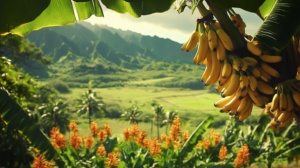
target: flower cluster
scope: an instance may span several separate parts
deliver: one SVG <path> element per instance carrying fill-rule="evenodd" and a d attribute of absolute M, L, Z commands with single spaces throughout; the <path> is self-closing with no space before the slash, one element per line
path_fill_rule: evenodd
<path fill-rule="evenodd" d="M 158 144 L 158 139 L 156 138 L 152 138 L 152 139 L 149 143 L 149 145 L 150 153 L 154 155 L 158 155 L 161 151 L 161 148 L 159 142 Z"/>
<path fill-rule="evenodd" d="M 221 140 L 221 134 L 219 132 L 215 132 L 215 128 L 212 128 L 211 132 L 210 133 L 210 137 L 213 141 L 215 146 L 216 145 L 219 144 Z"/>
<path fill-rule="evenodd" d="M 71 134 L 70 133 L 69 142 L 70 147 L 71 147 L 77 150 L 78 149 L 80 149 L 80 143 L 82 142 L 82 138 L 78 135 L 78 130 L 77 125 L 74 129 L 73 127 L 73 130 Z"/>
<path fill-rule="evenodd" d="M 227 153 L 228 151 L 226 146 L 223 146 L 220 148 L 219 155 L 220 160 L 224 161 L 226 159 L 227 155 Z"/>
<path fill-rule="evenodd" d="M 84 141 L 84 146 L 89 149 L 93 144 L 94 142 L 94 138 L 93 140 L 92 136 L 88 135 L 86 139 Z"/>
<path fill-rule="evenodd" d="M 203 139 L 203 144 L 202 148 L 205 149 L 209 150 L 210 148 L 210 144 L 211 146 L 210 140 L 208 138 L 204 138 L 206 139 Z"/>
<path fill-rule="evenodd" d="M 167 141 L 168 138 L 166 134 L 164 133 L 162 134 L 161 135 L 161 140 L 162 142 Z"/>
<path fill-rule="evenodd" d="M 124 130 L 124 137 L 125 141 L 127 141 L 131 138 L 129 137 L 130 135 L 130 130 L 127 126 Z"/>
<path fill-rule="evenodd" d="M 190 135 L 189 136 L 189 131 L 185 129 L 183 135 L 182 134 L 183 142 L 184 144 L 188 139 Z"/>
<path fill-rule="evenodd" d="M 69 126 L 70 130 L 72 130 L 73 131 L 76 127 L 77 129 L 77 125 L 75 121 L 73 120 L 71 120 Z"/>
<path fill-rule="evenodd" d="M 143 129 L 139 135 L 138 134 L 138 139 L 137 144 L 140 145 L 144 145 L 144 140 L 146 136 L 146 134 L 144 130 Z"/>
<path fill-rule="evenodd" d="M 106 150 L 103 144 L 102 144 L 98 147 L 97 151 L 97 154 L 101 157 L 105 157 L 106 154 Z"/>
<path fill-rule="evenodd" d="M 100 129 L 97 135 L 97 138 L 99 142 L 100 142 L 104 141 L 107 137 L 108 135 L 106 131 L 107 130 L 102 130 Z"/>
<path fill-rule="evenodd" d="M 244 144 L 239 151 L 235 160 L 234 161 L 236 167 L 244 167 L 245 164 L 247 164 L 249 157 L 249 149 L 247 144 Z"/>
<path fill-rule="evenodd" d="M 120 153 L 118 152 L 119 153 L 111 152 L 113 153 L 109 153 L 106 159 L 107 159 L 105 163 L 107 164 L 104 166 L 110 167 L 108 166 L 113 166 L 117 167 L 119 162 Z"/>
<path fill-rule="evenodd" d="M 132 138 L 133 139 L 136 141 L 138 136 L 139 130 L 138 126 L 136 122 L 134 122 L 131 128 L 129 134 L 130 132 L 130 135 Z"/>
<path fill-rule="evenodd" d="M 60 132 L 58 128 L 55 127 L 54 126 L 50 132 L 50 141 L 56 150 L 57 149 L 64 149 L 66 146 L 66 140 L 63 134 L 61 133 Z"/>
<path fill-rule="evenodd" d="M 33 161 L 32 168 L 52 168 L 54 166 L 54 162 L 50 161 L 52 162 L 47 162 L 44 155 L 40 154 L 41 153 L 36 153 L 36 155 Z"/>
<path fill-rule="evenodd" d="M 170 132 L 170 136 L 172 140 L 176 140 L 179 135 L 180 129 L 180 120 L 179 116 L 176 116 L 173 121 Z"/>
<path fill-rule="evenodd" d="M 111 135 L 112 134 L 111 129 L 111 128 L 108 122 L 107 121 L 104 125 L 104 130 L 106 131 L 107 135 Z"/>
<path fill-rule="evenodd" d="M 174 143 L 174 148 L 176 148 L 180 149 L 182 145 L 181 144 L 179 140 L 175 140 Z"/>
<path fill-rule="evenodd" d="M 95 122 L 91 122 L 90 128 L 92 136 L 96 136 L 99 128 L 96 122 L 94 121 Z"/>

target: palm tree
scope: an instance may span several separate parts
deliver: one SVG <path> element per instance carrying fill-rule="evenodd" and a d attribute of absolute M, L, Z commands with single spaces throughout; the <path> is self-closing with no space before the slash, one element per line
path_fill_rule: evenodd
<path fill-rule="evenodd" d="M 69 116 L 66 112 L 68 109 L 68 104 L 65 103 L 61 100 L 49 99 L 49 103 L 45 104 L 42 106 L 38 107 L 39 112 L 41 113 L 41 117 L 40 124 L 46 133 L 49 133 L 53 126 L 54 127 L 58 127 L 62 133 L 65 133 L 68 128 L 69 118 L 68 120 Z"/>
<path fill-rule="evenodd" d="M 129 122 L 128 124 L 130 124 L 134 122 L 139 121 L 137 118 L 138 117 L 143 113 L 142 111 L 138 111 L 138 107 L 134 105 L 132 106 L 125 111 L 123 111 L 125 112 L 121 115 L 122 119 L 130 121 Z"/>
<path fill-rule="evenodd" d="M 78 107 L 77 113 L 80 115 L 84 114 L 88 115 L 89 119 L 89 124 L 91 124 L 91 116 L 93 113 L 97 113 L 97 112 L 101 113 L 102 116 L 104 116 L 104 113 L 101 107 L 104 104 L 101 97 L 97 98 L 97 96 L 95 92 L 94 93 L 90 87 L 85 93 L 81 95 L 81 98 L 77 99 L 75 99 L 76 105 L 77 109 Z"/>
<path fill-rule="evenodd" d="M 152 107 L 154 118 L 155 122 L 156 120 L 157 131 L 157 135 L 158 139 L 160 139 L 159 132 L 159 127 L 163 125 L 163 124 L 162 120 L 163 122 L 164 112 L 164 106 L 162 105 L 156 105 Z"/>
<path fill-rule="evenodd" d="M 177 110 L 174 111 L 170 110 L 172 111 L 167 111 L 165 116 L 165 120 L 162 122 L 166 124 L 166 135 L 168 135 L 167 131 L 168 133 L 168 127 L 170 124 L 170 127 L 175 117 L 175 115 L 176 117 L 178 113 Z"/>

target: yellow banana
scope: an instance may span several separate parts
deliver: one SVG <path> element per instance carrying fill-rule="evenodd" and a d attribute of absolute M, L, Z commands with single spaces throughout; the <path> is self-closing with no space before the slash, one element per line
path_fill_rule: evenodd
<path fill-rule="evenodd" d="M 210 49 L 214 52 L 217 52 L 217 48 L 218 42 L 217 36 L 214 30 L 212 29 L 208 26 L 207 25 L 208 31 L 208 40 Z"/>
<path fill-rule="evenodd" d="M 207 80 L 211 72 L 212 68 L 212 59 L 210 49 L 207 54 L 207 65 L 205 70 L 202 76 L 202 80 L 201 78 L 202 82 L 203 82 Z"/>
<path fill-rule="evenodd" d="M 222 95 L 223 96 L 227 96 L 231 95 L 235 93 L 239 87 L 239 73 L 235 71 L 235 73 L 234 71 L 231 77 L 230 82 L 230 83 L 228 87 L 224 92 Z"/>
<path fill-rule="evenodd" d="M 248 42 L 247 45 L 248 50 L 254 55 L 259 56 L 263 55 L 263 52 L 251 42 Z"/>
<path fill-rule="evenodd" d="M 248 79 L 246 75 L 244 75 L 244 74 L 241 70 L 240 75 L 240 87 L 243 92 L 246 88 L 247 88 L 249 83 L 248 84 Z"/>
<path fill-rule="evenodd" d="M 280 56 L 275 56 L 265 55 L 261 55 L 263 56 L 258 57 L 265 62 L 270 63 L 276 63 L 281 61 L 282 59 L 282 57 Z"/>
<path fill-rule="evenodd" d="M 292 98 L 290 94 L 288 92 L 287 97 L 287 110 L 288 112 L 292 112 L 294 110 Z"/>
<path fill-rule="evenodd" d="M 282 122 L 286 121 L 289 117 L 289 116 L 293 114 L 292 112 L 287 111 L 283 111 L 280 115 L 277 120 L 278 122 Z"/>
<path fill-rule="evenodd" d="M 295 114 L 294 113 L 293 111 L 292 113 L 285 121 L 281 123 L 280 127 L 285 127 L 290 124 L 293 120 Z"/>
<path fill-rule="evenodd" d="M 262 62 L 260 65 L 261 69 L 266 72 L 266 73 L 270 75 L 278 78 L 279 76 L 280 78 L 280 74 L 274 69 L 265 63 Z"/>
<path fill-rule="evenodd" d="M 225 78 L 226 78 L 231 74 L 232 70 L 232 69 L 231 65 L 227 59 L 224 60 L 224 65 L 222 73 L 222 77 Z"/>
<path fill-rule="evenodd" d="M 247 61 L 244 59 L 241 60 L 242 64 L 242 68 L 241 69 L 242 71 L 246 71 L 248 69 L 248 65 L 249 65 Z"/>
<path fill-rule="evenodd" d="M 213 28 L 216 32 L 219 38 L 224 46 L 227 50 L 232 51 L 234 50 L 234 47 L 232 42 L 230 38 L 225 32 L 225 31 L 221 29 L 216 26 L 214 25 L 216 24 L 211 24 Z"/>
<path fill-rule="evenodd" d="M 251 57 L 244 57 L 243 59 L 247 61 L 250 67 L 251 66 L 255 66 L 259 63 L 258 62 L 255 58 Z"/>
<path fill-rule="evenodd" d="M 205 83 L 205 86 L 208 86 L 213 84 L 217 82 L 218 79 L 220 74 L 220 70 L 221 66 L 217 58 L 217 53 L 215 52 L 211 52 L 212 60 L 212 69 L 209 77 Z"/>
<path fill-rule="evenodd" d="M 255 78 L 260 78 L 261 77 L 261 73 L 259 69 L 256 67 L 251 67 L 250 70 L 253 76 L 257 77 Z"/>
<path fill-rule="evenodd" d="M 235 110 L 237 109 L 241 102 L 237 96 L 235 96 L 230 102 L 221 108 L 220 112 L 228 112 L 232 110 L 232 109 Z"/>
<path fill-rule="evenodd" d="M 240 115 L 239 120 L 240 121 L 242 122 L 243 121 L 248 118 L 251 114 L 253 108 L 253 104 L 252 106 L 253 102 L 251 100 L 250 103 L 251 104 L 246 111 L 245 113 L 244 111 L 244 113 Z"/>
<path fill-rule="evenodd" d="M 217 57 L 220 63 L 223 64 L 224 60 L 226 56 L 226 51 L 224 46 L 219 38 L 218 38 L 217 53 Z"/>
<path fill-rule="evenodd" d="M 266 94 L 270 95 L 274 94 L 275 90 L 273 87 L 264 82 L 260 80 L 259 80 L 257 84 L 258 90 L 263 93 Z"/>
<path fill-rule="evenodd" d="M 249 105 L 251 100 L 250 99 L 248 95 L 242 99 L 240 104 L 237 110 L 237 114 L 239 115 L 244 113 L 247 109 L 248 105 Z"/>
<path fill-rule="evenodd" d="M 285 111 L 287 107 L 287 97 L 282 88 L 282 92 L 279 96 L 279 101 L 280 109 L 281 111 Z M 283 86 L 280 87 L 283 88 Z"/>
<path fill-rule="evenodd" d="M 271 80 L 271 76 L 268 74 L 263 70 L 259 67 L 255 67 L 260 71 L 261 75 L 261 79 L 262 79 L 267 82 L 270 80 Z"/>
<path fill-rule="evenodd" d="M 193 31 L 193 32 L 189 41 L 186 46 L 186 47 L 185 51 L 188 52 L 194 49 L 196 46 L 199 40 L 200 34 L 198 31 Z"/>
<path fill-rule="evenodd" d="M 292 95 L 294 100 L 298 105 L 299 107 L 300 105 L 300 93 L 298 91 L 294 90 L 292 90 Z"/>
<path fill-rule="evenodd" d="M 221 108 L 227 104 L 233 99 L 235 95 L 234 94 L 230 96 L 228 96 L 218 101 L 213 105 L 216 107 L 217 107 Z"/>
<path fill-rule="evenodd" d="M 250 87 L 254 92 L 257 88 L 257 81 L 255 77 L 249 74 L 248 75 L 248 79 L 249 81 Z"/>
<path fill-rule="evenodd" d="M 203 24 L 204 23 L 200 23 L 200 33 L 198 49 L 196 54 L 197 58 L 197 63 L 194 63 L 196 64 L 198 63 L 199 64 L 203 63 L 207 56 L 208 50 L 208 37 L 206 33 L 205 32 L 205 28 Z"/>
<path fill-rule="evenodd" d="M 270 110 L 273 112 L 278 109 L 279 105 L 279 98 L 278 94 L 276 94 L 273 96 L 271 108 Z"/>
<path fill-rule="evenodd" d="M 282 113 L 283 111 L 282 112 L 279 108 L 275 113 L 274 117 L 275 121 L 277 121 L 279 117 Z M 278 123 L 277 122 L 277 124 L 278 124 Z"/>
<path fill-rule="evenodd" d="M 248 93 L 253 102 L 253 104 L 254 102 L 256 106 L 261 107 L 265 104 L 264 103 L 262 99 L 258 93 L 257 91 L 253 91 L 250 89 L 248 89 Z"/>

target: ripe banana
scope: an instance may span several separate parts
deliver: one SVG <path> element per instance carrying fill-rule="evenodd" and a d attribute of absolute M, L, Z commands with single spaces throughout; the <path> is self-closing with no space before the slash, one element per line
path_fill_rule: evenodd
<path fill-rule="evenodd" d="M 289 118 L 285 120 L 285 121 L 281 123 L 280 127 L 285 127 L 290 124 L 293 120 L 294 116 L 294 112 L 292 112 L 292 114 L 288 117 Z"/>
<path fill-rule="evenodd" d="M 210 28 L 209 24 L 207 27 L 208 33 L 208 40 L 210 49 L 214 52 L 217 52 L 217 48 L 218 42 L 217 36 L 214 30 Z"/>
<path fill-rule="evenodd" d="M 282 57 L 280 56 L 275 56 L 265 55 L 261 55 L 263 56 L 258 57 L 265 62 L 270 63 L 276 63 L 281 61 L 282 59 Z"/>
<path fill-rule="evenodd" d="M 265 94 L 272 95 L 274 94 L 275 90 L 273 87 L 264 82 L 260 80 L 259 80 L 257 84 L 258 88 L 259 91 Z"/>
<path fill-rule="evenodd" d="M 185 51 L 188 52 L 194 49 L 196 46 L 198 42 L 200 37 L 200 33 L 197 31 L 193 31 L 193 32 L 189 41 L 186 46 Z"/>
<path fill-rule="evenodd" d="M 224 30 L 220 29 L 216 26 L 213 24 L 211 24 L 213 28 L 216 32 L 219 38 L 222 42 L 222 43 L 227 50 L 232 51 L 234 50 L 234 47 L 232 42 L 230 38 L 225 32 Z"/>
<path fill-rule="evenodd" d="M 253 76 L 257 77 L 255 78 L 260 78 L 261 77 L 261 73 L 257 67 L 250 67 L 250 70 Z"/>
<path fill-rule="evenodd" d="M 234 94 L 237 90 L 239 87 L 239 77 L 240 77 L 238 72 L 236 71 L 234 71 L 230 80 L 230 83 L 228 87 L 224 92 L 222 95 L 224 98 L 224 96 L 228 96 Z"/>
<path fill-rule="evenodd" d="M 251 75 L 250 74 L 249 72 L 247 73 L 250 86 L 250 88 L 254 91 L 256 91 L 257 87 L 257 81 L 255 77 Z"/>
<path fill-rule="evenodd" d="M 239 118 L 239 122 L 240 120 L 241 122 L 248 118 L 251 114 L 253 108 L 253 104 L 252 106 L 253 102 L 251 100 L 250 103 L 251 104 L 248 108 L 245 113 L 241 114 Z"/>
<path fill-rule="evenodd" d="M 264 103 L 262 99 L 258 93 L 257 91 L 252 91 L 252 89 L 248 89 L 248 93 L 253 102 L 253 104 L 254 102 L 256 106 L 261 107 L 265 104 Z"/>
<path fill-rule="evenodd" d="M 270 75 L 278 78 L 279 76 L 280 78 L 280 74 L 274 69 L 265 63 L 262 62 L 260 65 L 261 69 L 266 72 L 266 73 Z"/>
<path fill-rule="evenodd" d="M 248 84 L 248 79 L 246 75 L 244 75 L 244 74 L 241 70 L 240 75 L 240 85 L 241 91 L 243 91 L 247 88 L 249 83 Z"/>
<path fill-rule="evenodd" d="M 212 62 L 211 51 L 209 50 L 207 54 L 207 65 L 205 70 L 202 76 L 201 82 L 202 81 L 203 82 L 207 80 L 211 72 L 212 68 Z"/>
<path fill-rule="evenodd" d="M 227 59 L 225 59 L 224 62 L 224 64 L 222 72 L 222 76 L 223 78 L 227 78 L 229 75 L 230 77 L 230 75 L 232 71 L 232 69 L 231 65 Z"/>
<path fill-rule="evenodd" d="M 259 56 L 263 55 L 263 52 L 251 42 L 248 42 L 247 45 L 248 50 L 254 55 Z"/>
<path fill-rule="evenodd" d="M 194 64 L 200 64 L 203 63 L 207 56 L 208 50 L 208 38 L 206 33 L 205 32 L 205 28 L 203 24 L 204 23 L 200 23 L 200 33 L 198 49 L 195 57 L 197 57 L 196 62 L 196 63 L 194 61 Z"/>
<path fill-rule="evenodd" d="M 276 94 L 273 96 L 271 108 L 270 110 L 273 112 L 277 110 L 279 105 L 279 98 L 278 94 Z"/>
<path fill-rule="evenodd" d="M 213 84 L 217 82 L 218 78 L 219 78 L 221 65 L 218 60 L 217 57 L 217 53 L 215 52 L 211 52 L 212 60 L 212 69 L 209 77 L 205 83 L 205 86 L 208 86 Z"/>
<path fill-rule="evenodd" d="M 218 38 L 217 53 L 217 57 L 220 63 L 223 64 L 224 60 L 226 56 L 226 51 L 224 46 L 219 38 Z"/>
<path fill-rule="evenodd" d="M 230 96 L 228 96 L 218 101 L 213 105 L 216 107 L 217 107 L 221 108 L 227 104 L 233 99 L 235 95 L 234 94 Z"/>

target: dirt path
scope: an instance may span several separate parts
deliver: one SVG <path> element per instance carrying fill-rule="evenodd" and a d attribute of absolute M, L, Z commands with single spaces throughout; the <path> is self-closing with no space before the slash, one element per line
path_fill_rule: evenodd
<path fill-rule="evenodd" d="M 190 108 L 183 106 L 181 106 L 177 104 L 170 102 L 164 99 L 164 98 L 168 98 L 173 97 L 171 98 L 176 97 L 186 97 L 193 96 L 197 96 L 202 95 L 207 93 L 199 93 L 201 94 L 197 94 L 185 95 L 171 96 L 163 97 L 159 97 L 155 98 L 158 99 L 173 106 L 180 107 L 188 109 L 190 109 Z"/>

